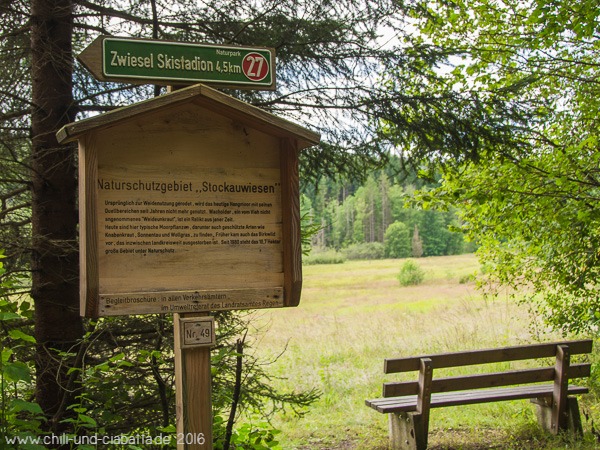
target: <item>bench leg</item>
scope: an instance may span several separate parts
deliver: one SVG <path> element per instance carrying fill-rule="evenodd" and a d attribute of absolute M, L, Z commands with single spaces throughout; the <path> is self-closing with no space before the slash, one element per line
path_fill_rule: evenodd
<path fill-rule="evenodd" d="M 389 418 L 390 446 L 390 450 L 426 450 L 428 443 L 428 430 L 424 425 L 421 415 L 413 413 L 394 413 L 388 414 Z"/>
<path fill-rule="evenodd" d="M 538 399 L 533 399 L 530 401 L 536 405 L 536 416 L 541 427 L 549 433 L 556 434 L 555 427 L 553 427 L 553 417 L 552 400 L 548 398 L 540 398 Z M 566 412 L 568 416 L 567 427 L 564 431 L 568 431 L 576 436 L 583 436 L 583 431 L 578 402 L 577 397 L 568 397 L 567 400 Z"/>

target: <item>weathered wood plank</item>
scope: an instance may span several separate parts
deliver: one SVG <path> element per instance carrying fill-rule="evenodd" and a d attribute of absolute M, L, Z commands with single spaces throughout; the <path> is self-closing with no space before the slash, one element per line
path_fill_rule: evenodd
<path fill-rule="evenodd" d="M 188 313 L 212 310 L 255 309 L 284 307 L 284 299 L 283 288 L 232 289 L 183 291 L 153 292 L 139 292 L 115 294 L 100 294 L 99 309 L 100 314 L 104 316 L 153 313 L 157 311 L 163 313 Z"/>
<path fill-rule="evenodd" d="M 553 383 L 548 385 L 525 386 L 519 387 L 457 392 L 432 394 L 431 399 L 430 407 L 434 408 L 502 401 L 537 398 L 542 397 L 552 397 L 554 389 Z M 365 404 L 382 413 L 408 412 L 416 411 L 417 405 L 417 395 L 393 398 L 385 398 L 366 400 Z M 588 387 L 569 385 L 567 391 L 569 395 L 583 394 L 589 392 Z"/>
<path fill-rule="evenodd" d="M 419 421 L 420 417 L 414 413 L 400 413 L 396 414 L 388 414 L 389 422 L 390 450 L 425 450 L 427 446 L 422 444 L 421 440 L 422 436 L 419 433 Z"/>
<path fill-rule="evenodd" d="M 420 418 L 418 422 L 418 427 L 417 434 L 421 436 L 419 440 L 422 444 L 423 448 L 427 447 L 430 410 L 431 396 L 431 387 L 433 372 L 432 361 L 428 357 L 421 360 L 420 365 L 418 385 L 418 394 L 416 407 L 416 411 Z"/>
<path fill-rule="evenodd" d="M 552 367 L 515 370 L 511 371 L 451 377 L 437 378 L 432 381 L 431 388 L 432 393 L 449 392 L 470 389 L 478 389 L 514 385 L 553 381 L 556 367 Z M 410 382 L 388 382 L 383 384 L 383 397 L 395 397 L 407 395 L 416 395 L 418 392 L 418 381 L 412 381 Z M 569 379 L 589 377 L 591 373 L 591 363 L 580 363 L 571 366 L 568 375 Z"/>
<path fill-rule="evenodd" d="M 593 340 L 569 341 L 500 348 L 438 354 L 414 356 L 416 357 L 385 359 L 384 364 L 384 373 L 395 373 L 419 370 L 420 358 L 430 358 L 436 369 L 442 368 L 511 361 L 556 356 L 556 345 L 568 345 L 572 355 L 588 353 L 592 351 Z"/>
<path fill-rule="evenodd" d="M 246 121 L 250 120 L 254 126 L 279 135 L 290 134 L 299 139 L 302 148 L 318 143 L 320 139 L 318 134 L 272 114 L 234 98 L 202 84 L 198 84 L 186 88 L 177 90 L 165 95 L 160 96 L 103 114 L 66 125 L 57 134 L 58 143 L 64 143 L 72 141 L 90 130 L 106 128 L 130 119 L 138 115 L 181 104 L 192 100 L 203 105 L 209 105 L 214 108 L 218 108 L 222 113 L 232 116 L 243 116 Z"/>
<path fill-rule="evenodd" d="M 281 146 L 281 174 L 282 206 L 282 235 L 288 237 L 283 242 L 283 249 L 284 294 L 286 298 L 286 306 L 297 306 L 300 301 L 302 282 L 302 252 L 301 245 L 299 175 L 298 166 L 299 150 L 296 142 L 290 139 L 282 139 Z"/>
<path fill-rule="evenodd" d="M 98 254 L 97 199 L 93 183 L 88 182 L 88 178 L 95 181 L 98 173 L 98 148 L 95 141 L 95 137 L 93 133 L 79 141 L 79 191 L 80 255 L 80 310 L 82 314 L 91 317 L 96 317 L 98 310 L 99 276 Z"/>

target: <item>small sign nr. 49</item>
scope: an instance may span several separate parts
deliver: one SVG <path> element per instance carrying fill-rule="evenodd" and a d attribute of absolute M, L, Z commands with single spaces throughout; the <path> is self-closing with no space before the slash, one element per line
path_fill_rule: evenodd
<path fill-rule="evenodd" d="M 216 342 L 215 335 L 215 323 L 213 317 L 195 317 L 191 318 L 180 318 L 181 340 L 181 348 L 209 347 L 214 346 Z"/>

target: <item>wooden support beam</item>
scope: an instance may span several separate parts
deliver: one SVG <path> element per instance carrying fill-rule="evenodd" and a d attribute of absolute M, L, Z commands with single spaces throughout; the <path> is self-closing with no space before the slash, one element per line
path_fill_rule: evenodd
<path fill-rule="evenodd" d="M 552 427 L 553 421 L 553 415 L 552 398 L 550 397 L 531 399 L 531 402 L 535 405 L 536 411 L 536 417 L 541 428 L 550 433 L 554 432 Z M 577 397 L 567 397 L 567 430 L 572 438 L 577 439 L 583 436 L 583 430 Z"/>
<path fill-rule="evenodd" d="M 591 353 L 594 340 L 587 339 L 585 340 L 556 342 L 521 346 L 517 346 L 459 352 L 415 356 L 406 358 L 392 358 L 384 360 L 384 373 L 389 374 L 419 370 L 421 358 L 431 358 L 434 363 L 436 369 L 444 368 L 513 361 L 537 358 L 555 357 L 557 345 L 568 345 L 571 355 Z"/>
<path fill-rule="evenodd" d="M 555 365 L 549 367 L 521 369 L 500 372 L 482 373 L 438 378 L 433 380 L 431 387 L 432 393 L 440 393 L 465 390 L 480 389 L 534 383 L 553 382 L 555 378 Z M 383 397 L 395 397 L 411 395 L 417 395 L 419 391 L 418 381 L 405 381 L 403 382 L 386 382 L 383 386 Z M 569 365 L 569 379 L 590 377 L 591 373 L 591 363 L 579 363 Z"/>
<path fill-rule="evenodd" d="M 557 435 L 560 430 L 566 430 L 568 425 L 567 402 L 568 380 L 568 374 L 570 362 L 570 354 L 568 345 L 558 345 L 556 353 L 556 362 L 552 410 L 552 432 Z"/>
<path fill-rule="evenodd" d="M 414 413 L 405 413 L 393 413 L 388 415 L 389 419 L 389 424 L 390 450 L 423 450 L 427 447 L 420 446 L 417 441 L 419 438 L 417 430 L 419 428 L 417 423 L 418 421 L 418 416 Z"/>
<path fill-rule="evenodd" d="M 432 376 L 433 372 L 432 361 L 430 358 L 423 358 L 420 362 L 419 379 L 418 381 L 419 389 L 416 412 L 420 419 L 418 424 L 420 429 L 418 433 L 421 437 L 423 448 L 427 448 L 429 419 L 430 413 Z"/>
<path fill-rule="evenodd" d="M 176 394 L 176 408 L 177 450 L 212 450 L 212 413 L 211 390 L 211 370 L 210 347 L 181 348 L 181 338 L 182 328 L 180 318 L 199 317 L 208 315 L 208 313 L 188 313 L 186 314 L 174 314 L 174 338 L 175 360 Z"/>

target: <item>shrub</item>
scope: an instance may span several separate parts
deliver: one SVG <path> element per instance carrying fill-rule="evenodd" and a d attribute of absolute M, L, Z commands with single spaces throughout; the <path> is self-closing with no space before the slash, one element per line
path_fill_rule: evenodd
<path fill-rule="evenodd" d="M 417 263 L 412 260 L 406 260 L 402 266 L 398 278 L 401 285 L 402 286 L 420 285 L 423 282 L 425 273 Z"/>
<path fill-rule="evenodd" d="M 402 222 L 397 221 L 393 223 L 386 229 L 384 237 L 385 252 L 385 256 L 391 258 L 405 258 L 411 256 L 411 244 L 410 231 L 407 225 Z"/>
<path fill-rule="evenodd" d="M 372 242 L 366 243 L 353 244 L 344 249 L 343 252 L 348 260 L 365 260 L 382 259 L 384 256 L 384 244 L 377 242 Z"/>
<path fill-rule="evenodd" d="M 303 257 L 303 264 L 309 265 L 324 264 L 340 264 L 345 262 L 346 258 L 343 254 L 333 249 L 327 249 L 323 251 L 313 251 L 307 256 Z"/>
<path fill-rule="evenodd" d="M 469 273 L 471 274 L 462 275 L 459 279 L 459 284 L 467 284 L 476 281 L 476 274 L 474 273 Z"/>
<path fill-rule="evenodd" d="M 19 302 L 10 296 L 11 292 L 18 288 L 20 280 L 6 271 L 2 261 L 4 256 L 0 249 L 0 449 L 16 448 L 6 444 L 7 439 L 33 439 L 41 434 L 45 418 L 42 410 L 38 403 L 33 402 L 34 394 L 34 362 L 28 357 L 35 345 L 32 328 L 26 323 L 31 322 L 33 313 L 30 302 L 26 300 Z M 43 447 L 34 444 L 17 448 L 42 449 Z"/>

